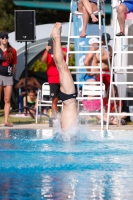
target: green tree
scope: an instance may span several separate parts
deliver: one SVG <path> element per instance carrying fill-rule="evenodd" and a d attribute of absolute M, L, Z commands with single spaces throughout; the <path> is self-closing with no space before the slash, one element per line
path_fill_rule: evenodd
<path fill-rule="evenodd" d="M 36 12 L 36 25 L 52 23 L 54 23 L 58 21 L 63 22 L 68 22 L 69 20 L 69 12 L 67 11 L 58 10 L 44 9 L 38 9 L 27 7 L 19 7 L 14 5 L 13 0 L 0 0 L 0 32 L 2 31 L 13 32 L 14 30 L 14 11 L 17 10 L 35 10 Z"/>
<path fill-rule="evenodd" d="M 69 17 L 70 11 L 59 10 L 49 9 L 39 9 L 27 7 L 19 7 L 14 5 L 13 0 L 0 0 L 0 31 L 4 31 L 10 32 L 14 31 L 14 11 L 17 10 L 35 10 L 36 12 L 36 24 L 38 25 L 43 24 L 54 23 L 58 21 L 63 22 L 67 22 L 69 21 Z M 106 24 L 110 24 L 110 16 L 108 15 L 106 15 Z"/>
<path fill-rule="evenodd" d="M 29 69 L 32 71 L 36 72 L 40 71 L 38 72 L 45 72 L 47 69 L 47 64 L 46 63 L 42 63 L 41 60 L 41 58 L 38 58 L 30 67 Z M 69 66 L 75 66 L 75 55 L 73 54 L 72 53 L 69 59 Z M 74 45 L 72 45 L 74 44 L 70 45 L 70 50 L 73 51 L 74 51 Z M 71 71 L 75 71 L 75 69 L 71 69 Z"/>
<path fill-rule="evenodd" d="M 30 68 L 31 71 L 38 72 L 38 71 L 41 72 L 45 72 L 47 69 L 47 64 L 41 62 L 41 59 L 37 59 Z"/>
<path fill-rule="evenodd" d="M 64 22 L 68 22 L 69 21 L 69 17 L 70 13 L 69 11 L 56 10 L 50 9 L 36 9 L 36 21 L 37 25 L 44 24 L 52 23 L 56 23 L 58 21 L 62 23 Z"/>
<path fill-rule="evenodd" d="M 10 0 L 0 0 L 0 31 L 5 31 L 10 32 L 14 31 L 14 11 L 15 7 L 12 1 Z"/>

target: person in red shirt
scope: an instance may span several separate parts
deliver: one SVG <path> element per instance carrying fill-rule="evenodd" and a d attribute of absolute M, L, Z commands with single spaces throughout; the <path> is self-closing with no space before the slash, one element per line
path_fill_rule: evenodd
<path fill-rule="evenodd" d="M 46 45 L 46 48 L 43 54 L 42 59 L 41 59 L 43 63 L 47 63 L 47 70 L 48 82 L 50 86 L 50 95 L 52 99 L 52 111 L 53 113 L 58 111 L 58 107 L 57 106 L 59 97 L 60 87 L 60 81 L 59 74 L 58 70 L 54 61 L 52 49 L 53 49 L 53 44 L 51 41 L 50 44 Z M 64 59 L 66 59 L 66 50 L 67 52 L 66 48 L 63 48 L 62 46 L 63 56 L 64 54 Z"/>
<path fill-rule="evenodd" d="M 1 97 L 2 89 L 4 89 L 4 99 L 5 103 L 4 110 L 5 118 L 4 120 L 5 126 L 14 126 L 8 122 L 8 120 L 10 109 L 10 101 L 12 92 L 13 82 L 13 75 L 15 71 L 16 67 L 17 59 L 17 54 L 15 49 L 9 44 L 8 39 L 8 33 L 6 32 L 1 32 L 0 35 L 0 100 L 1 102 Z"/>

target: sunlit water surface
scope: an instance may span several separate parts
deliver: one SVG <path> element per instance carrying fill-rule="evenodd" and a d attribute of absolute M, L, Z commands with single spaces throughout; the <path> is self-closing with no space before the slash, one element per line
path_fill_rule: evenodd
<path fill-rule="evenodd" d="M 69 199 L 82 200 L 133 200 L 133 131 L 92 131 L 85 127 L 80 127 L 76 134 L 72 131 L 67 135 L 63 135 L 63 133 L 53 133 L 49 130 L 0 130 L 0 199 L 7 200 L 38 200 L 43 199 L 50 200 L 54 199 L 61 200 Z"/>

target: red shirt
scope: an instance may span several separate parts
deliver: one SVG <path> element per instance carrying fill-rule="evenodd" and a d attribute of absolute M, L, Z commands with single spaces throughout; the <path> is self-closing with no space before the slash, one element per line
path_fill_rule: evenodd
<path fill-rule="evenodd" d="M 115 112 L 115 106 L 114 102 L 111 102 L 110 105 L 110 112 Z M 116 101 L 116 108 L 118 112 L 119 105 L 120 107 L 119 101 Z M 105 110 L 108 111 L 108 104 L 105 105 Z M 123 102 L 121 100 L 121 107 L 123 107 Z"/>
<path fill-rule="evenodd" d="M 3 62 L 2 65 L 3 66 L 7 66 L 11 63 L 13 64 L 17 64 L 17 54 L 15 49 L 13 47 L 13 60 L 10 62 L 8 61 Z M 7 53 L 7 52 L 6 50 L 3 54 L 5 57 Z"/>
<path fill-rule="evenodd" d="M 47 57 L 47 70 L 48 82 L 51 83 L 60 83 L 59 74 L 59 73 L 53 58 L 53 54 L 48 54 Z M 66 48 L 62 48 L 63 51 L 66 52 L 67 52 L 67 49 Z M 44 53 L 45 55 L 46 51 L 44 51 Z M 63 58 L 66 60 L 66 57 Z"/>
<path fill-rule="evenodd" d="M 7 76 L 12 76 L 12 68 L 14 64 L 17 64 L 17 54 L 15 49 L 13 47 L 13 57 L 12 61 L 8 62 L 10 61 L 6 60 L 0 63 L 0 75 Z M 7 51 L 3 52 L 1 48 L 0 49 L 0 55 L 1 57 L 5 57 L 7 53 Z"/>

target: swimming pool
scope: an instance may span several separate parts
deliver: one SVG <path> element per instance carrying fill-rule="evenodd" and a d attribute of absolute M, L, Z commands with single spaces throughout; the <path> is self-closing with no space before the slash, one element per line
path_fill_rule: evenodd
<path fill-rule="evenodd" d="M 59 200 L 71 199 L 75 200 L 131 200 L 133 197 L 133 192 L 132 188 L 133 182 L 133 136 L 132 131 L 101 131 L 88 131 L 87 136 L 74 138 L 68 141 L 60 140 L 52 134 L 51 130 L 7 130 L 0 130 L 0 199 L 7 200 L 11 199 L 14 200 L 37 200 L 41 199 L 52 200 L 52 199 Z"/>

